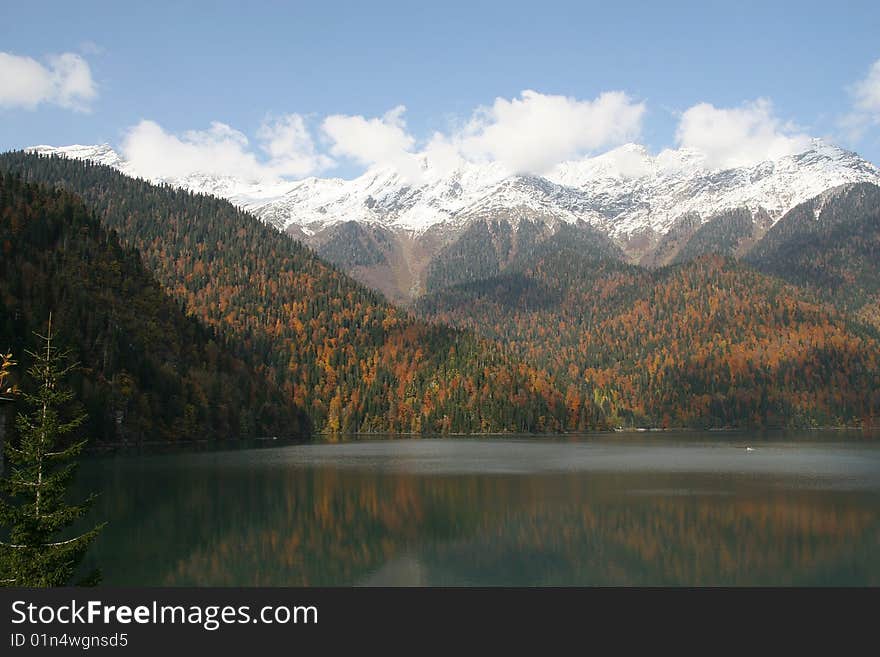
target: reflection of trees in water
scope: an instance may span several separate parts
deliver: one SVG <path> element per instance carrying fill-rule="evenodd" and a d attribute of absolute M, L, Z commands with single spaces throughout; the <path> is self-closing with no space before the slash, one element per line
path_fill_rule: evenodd
<path fill-rule="evenodd" d="M 818 494 L 792 500 L 782 493 L 760 499 L 713 498 L 709 500 L 683 496 L 646 498 L 635 504 L 621 500 L 581 507 L 572 504 L 553 508 L 538 505 L 512 510 L 482 526 L 474 539 L 439 547 L 431 552 L 430 561 L 444 578 L 455 578 L 462 583 L 541 585 L 703 585 L 864 584 L 880 582 L 880 524 L 877 512 L 822 500 Z"/>
<path fill-rule="evenodd" d="M 347 585 L 361 580 L 393 559 L 415 554 L 434 584 L 699 584 L 880 583 L 880 514 L 876 497 L 851 492 L 771 490 L 767 487 L 728 482 L 738 495 L 694 494 L 688 491 L 717 492 L 717 482 L 669 475 L 441 476 L 356 472 L 324 468 L 302 470 L 187 467 L 183 465 L 169 470 L 131 466 L 114 470 L 115 481 L 101 480 L 106 494 L 95 512 L 112 521 L 93 554 L 111 584 L 187 585 Z"/>

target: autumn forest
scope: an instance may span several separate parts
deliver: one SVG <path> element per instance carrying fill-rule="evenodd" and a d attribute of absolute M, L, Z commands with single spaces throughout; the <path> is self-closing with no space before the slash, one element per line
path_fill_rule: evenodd
<path fill-rule="evenodd" d="M 582 245 L 563 239 L 530 252 L 502 272 L 488 271 L 476 280 L 454 280 L 455 265 L 432 272 L 433 290 L 409 308 L 397 307 L 293 239 L 222 200 L 149 183 L 92 163 L 15 152 L 0 155 L 0 345 L 25 360 L 33 335 L 53 312 L 61 339 L 83 366 L 71 383 L 88 416 L 90 438 L 101 443 L 367 432 L 436 433 L 556 432 L 636 427 L 741 427 L 872 426 L 880 415 L 880 325 L 876 308 L 880 286 L 880 191 L 873 185 L 856 186 L 841 197 L 819 229 L 798 219 L 797 208 L 777 223 L 745 260 L 726 253 L 696 253 L 669 266 L 652 269 L 625 263 L 606 244 Z"/>

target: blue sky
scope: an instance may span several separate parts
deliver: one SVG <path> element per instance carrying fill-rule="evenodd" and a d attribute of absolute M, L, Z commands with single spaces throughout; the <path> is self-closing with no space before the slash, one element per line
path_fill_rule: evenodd
<path fill-rule="evenodd" d="M 414 2 L 203 3 L 5 2 L 0 27 L 0 49 L 10 66 L 31 58 L 52 74 L 62 53 L 75 54 L 87 67 L 91 86 L 81 92 L 44 91 L 43 100 L 0 99 L 0 149 L 33 145 L 108 142 L 120 147 L 135 126 L 149 120 L 166 138 L 203 142 L 186 131 L 208 131 L 213 121 L 229 127 L 242 150 L 261 162 L 281 158 L 284 143 L 302 150 L 304 136 L 272 142 L 265 129 L 294 114 L 308 135 L 309 163 L 278 168 L 287 176 L 310 172 L 349 176 L 396 151 L 418 152 L 437 131 L 454 141 L 477 116 L 484 132 L 508 105 L 486 112 L 499 98 L 512 103 L 524 90 L 590 103 L 609 90 L 626 92 L 626 106 L 642 108 L 623 134 L 597 136 L 578 145 L 577 155 L 598 151 L 634 137 L 654 152 L 676 145 L 683 112 L 703 102 L 718 110 L 750 108 L 772 123 L 766 138 L 779 134 L 828 137 L 880 164 L 880 88 L 873 90 L 872 66 L 880 59 L 880 2 L 708 2 L 671 4 L 654 2 Z M 327 116 L 362 117 L 361 124 L 342 124 L 333 138 L 323 127 Z M 467 152 L 493 158 L 504 148 L 483 138 Z M 363 131 L 391 126 L 375 139 Z M 573 155 L 563 148 L 558 157 Z"/>

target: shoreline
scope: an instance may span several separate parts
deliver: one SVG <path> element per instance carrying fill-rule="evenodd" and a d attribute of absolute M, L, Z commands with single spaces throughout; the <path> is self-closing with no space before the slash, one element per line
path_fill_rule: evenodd
<path fill-rule="evenodd" d="M 623 434 L 665 434 L 674 433 L 697 434 L 762 434 L 777 435 L 792 431 L 815 432 L 856 432 L 864 434 L 880 434 L 880 427 L 848 426 L 825 426 L 821 427 L 764 428 L 760 429 L 733 427 L 700 429 L 687 427 L 679 428 L 620 428 L 588 431 L 540 433 L 518 432 L 458 432 L 440 433 L 384 432 L 316 433 L 309 438 L 272 436 L 253 438 L 234 438 L 218 440 L 202 439 L 172 442 L 157 440 L 117 443 L 102 443 L 85 446 L 83 453 L 92 455 L 145 450 L 152 452 L 187 450 L 202 448 L 256 449 L 280 446 L 340 443 L 373 440 L 387 440 L 406 439 L 433 440 L 447 438 L 544 438 L 554 440 L 578 437 L 601 436 L 611 436 Z"/>

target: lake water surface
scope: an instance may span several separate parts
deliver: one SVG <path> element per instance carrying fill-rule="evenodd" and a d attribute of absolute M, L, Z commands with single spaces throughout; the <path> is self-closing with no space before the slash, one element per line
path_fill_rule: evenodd
<path fill-rule="evenodd" d="M 85 458 L 78 476 L 78 490 L 102 492 L 89 519 L 110 522 L 88 557 L 103 573 L 107 585 L 267 585 L 880 585 L 880 440 L 859 433 L 806 431 L 767 438 L 742 433 L 620 434 L 558 438 L 400 439 L 152 455 L 134 454 Z"/>

